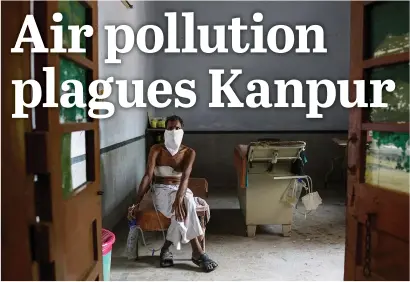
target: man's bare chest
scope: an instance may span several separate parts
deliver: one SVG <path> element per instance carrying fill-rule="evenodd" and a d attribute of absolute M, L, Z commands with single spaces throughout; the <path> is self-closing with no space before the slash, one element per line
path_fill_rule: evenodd
<path fill-rule="evenodd" d="M 167 151 L 163 148 L 159 153 L 156 162 L 156 166 L 167 166 L 172 167 L 175 171 L 180 172 L 182 172 L 184 160 L 186 156 L 185 152 L 182 150 L 175 155 L 173 156 Z"/>

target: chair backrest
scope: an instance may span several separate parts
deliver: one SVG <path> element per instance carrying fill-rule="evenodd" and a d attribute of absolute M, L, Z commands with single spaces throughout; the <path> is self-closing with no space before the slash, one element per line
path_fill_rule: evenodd
<path fill-rule="evenodd" d="M 204 199 L 207 198 L 208 194 L 208 183 L 206 179 L 204 178 L 191 178 L 189 179 L 188 188 L 193 192 L 194 196 L 199 197 Z"/>

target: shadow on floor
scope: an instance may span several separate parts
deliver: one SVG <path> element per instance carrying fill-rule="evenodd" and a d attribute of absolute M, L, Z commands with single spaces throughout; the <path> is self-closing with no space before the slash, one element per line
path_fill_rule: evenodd
<path fill-rule="evenodd" d="M 238 209 L 216 209 L 211 211 L 211 217 L 209 222 L 207 226 L 207 234 L 225 235 L 246 236 L 246 227 L 244 218 L 242 212 Z"/>

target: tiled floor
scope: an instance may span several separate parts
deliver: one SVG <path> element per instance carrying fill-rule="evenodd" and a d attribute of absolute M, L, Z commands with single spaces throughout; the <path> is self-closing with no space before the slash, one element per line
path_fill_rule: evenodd
<path fill-rule="evenodd" d="M 345 235 L 344 196 L 338 197 L 321 193 L 324 203 L 314 214 L 305 217 L 299 213 L 295 213 L 292 234 L 290 238 L 285 238 L 280 235 L 281 230 L 280 226 L 265 226 L 257 230 L 256 238 L 245 238 L 245 227 L 243 217 L 240 211 L 235 191 L 222 193 L 212 194 L 208 200 L 212 210 L 207 232 L 207 253 L 219 263 L 219 268 L 210 274 L 202 273 L 199 268 L 190 262 L 190 245 L 184 245 L 182 251 L 173 251 L 176 265 L 172 268 L 163 269 L 159 267 L 158 253 L 153 257 L 150 250 L 162 246 L 162 234 L 145 234 L 148 246 L 139 248 L 141 257 L 139 261 L 128 261 L 124 254 L 125 250 L 128 227 L 126 222 L 120 223 L 114 231 L 117 237 L 112 258 L 112 280 L 126 280 L 130 281 L 153 280 L 319 280 L 343 280 L 344 251 Z"/>

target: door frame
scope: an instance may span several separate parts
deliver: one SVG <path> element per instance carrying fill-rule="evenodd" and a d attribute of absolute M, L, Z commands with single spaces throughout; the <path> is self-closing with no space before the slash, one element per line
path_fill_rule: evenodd
<path fill-rule="evenodd" d="M 371 123 L 366 120 L 365 115 L 367 109 L 355 107 L 350 110 L 349 119 L 349 137 L 347 146 L 348 152 L 348 177 L 346 219 L 346 236 L 344 280 L 385 280 L 385 277 L 381 277 L 374 273 L 369 277 L 365 276 L 363 270 L 364 266 L 363 255 L 365 249 L 363 229 L 367 222 L 370 226 L 372 236 L 376 238 L 370 241 L 369 248 L 377 247 L 377 233 L 384 232 L 401 240 L 408 243 L 409 237 L 409 194 L 394 191 L 364 183 L 366 144 L 368 131 L 401 132 L 409 132 L 409 123 Z M 396 54 L 375 58 L 365 59 L 364 52 L 366 32 L 365 27 L 365 7 L 374 3 L 376 1 L 351 1 L 350 78 L 350 88 L 349 97 L 351 101 L 356 101 L 356 90 L 353 81 L 364 79 L 364 73 L 367 69 L 401 63 L 409 62 L 409 52 Z"/>
<path fill-rule="evenodd" d="M 8 71 L 2 71 L 1 96 L 1 133 L 3 137 L 1 141 L 2 147 L 1 186 L 1 223 L 2 227 L 1 246 L 2 261 L 1 276 L 3 280 L 11 280 L 23 281 L 38 280 L 38 265 L 33 259 L 33 252 L 31 248 L 31 240 L 35 223 L 35 204 L 33 176 L 28 174 L 26 170 L 26 145 L 24 137 L 26 133 L 31 132 L 31 113 L 30 109 L 24 109 L 24 113 L 29 115 L 29 119 L 13 119 L 14 107 L 14 87 L 11 81 L 16 79 L 27 80 L 31 78 L 30 65 L 30 45 L 25 44 L 21 47 L 25 50 L 23 54 L 12 54 L 11 50 L 14 46 L 24 20 L 25 16 L 30 13 L 30 1 L 1 1 L 1 13 L 2 69 Z M 23 95 L 29 100 L 30 92 L 27 87 Z"/>
<path fill-rule="evenodd" d="M 86 123 L 59 124 L 59 108 L 49 108 L 37 107 L 33 116 L 31 109 L 23 109 L 29 115 L 29 119 L 13 119 L 14 105 L 14 87 L 10 81 L 17 79 L 28 80 L 33 76 L 40 83 L 45 95 L 45 78 L 41 66 L 55 66 L 55 101 L 59 101 L 60 92 L 59 77 L 59 57 L 61 56 L 75 62 L 91 71 L 90 81 L 98 79 L 98 1 L 79 1 L 89 8 L 94 34 L 90 40 L 91 52 L 90 59 L 76 54 L 34 54 L 35 70 L 31 74 L 31 65 L 33 57 L 30 53 L 30 44 L 23 44 L 24 54 L 13 54 L 9 51 L 15 44 L 26 15 L 32 14 L 32 1 L 1 1 L 2 22 L 2 69 L 7 66 L 7 71 L 2 72 L 2 135 L 8 137 L 2 139 L 2 200 L 2 257 L 7 259 L 2 260 L 2 280 L 34 281 L 45 280 L 66 280 L 71 274 L 67 269 L 67 244 L 65 231 L 71 219 L 68 210 L 80 205 L 77 199 L 93 196 L 94 203 L 99 202 L 93 230 L 96 240 L 93 241 L 94 263 L 87 273 L 77 279 L 84 280 L 103 280 L 101 242 L 101 229 L 102 225 L 101 214 L 99 126 L 98 118 Z M 69 133 L 74 131 L 84 131 L 91 132 L 86 139 L 86 147 L 91 149 L 86 153 L 87 166 L 95 169 L 87 169 L 87 183 L 72 193 L 70 199 L 64 199 L 61 182 L 61 137 L 63 133 Z M 48 27 L 52 24 L 52 14 L 58 10 L 57 1 L 34 1 L 34 15 L 46 46 L 53 46 L 52 34 Z M 28 86 L 24 89 L 26 100 L 30 99 L 30 90 Z M 36 128 L 32 128 L 32 120 L 35 116 Z"/>
<path fill-rule="evenodd" d="M 48 207 L 41 218 L 45 218 L 44 222 L 39 223 L 44 231 L 43 238 L 47 236 L 48 240 L 40 239 L 42 244 L 40 268 L 40 277 L 53 280 L 103 280 L 102 273 L 101 232 L 102 227 L 100 181 L 100 155 L 99 120 L 88 118 L 89 122 L 79 123 L 60 123 L 60 108 L 50 108 L 38 107 L 35 112 L 36 120 L 36 135 L 32 138 L 36 144 L 46 156 L 46 163 L 33 165 L 31 173 L 41 174 L 45 172 L 48 176 L 42 188 L 47 191 L 41 198 L 45 201 L 37 204 Z M 87 78 L 87 83 L 98 79 L 98 1 L 77 1 L 87 8 L 87 23 L 93 26 L 94 34 L 87 42 L 87 55 L 66 53 L 60 54 L 35 54 L 35 78 L 42 85 L 43 93 L 41 103 L 45 102 L 45 73 L 41 70 L 45 66 L 55 67 L 55 101 L 59 101 L 60 93 L 60 57 L 75 63 L 84 68 L 90 73 Z M 86 167 L 87 182 L 70 193 L 69 197 L 65 198 L 62 187 L 63 180 L 61 163 L 63 134 L 71 133 L 77 131 L 85 131 L 86 161 Z M 74 274 L 72 268 L 77 269 L 75 259 L 69 257 L 70 244 L 73 240 L 70 233 L 70 226 L 75 227 L 76 222 L 79 218 L 77 213 L 82 213 L 81 218 L 95 218 L 92 228 L 93 252 L 94 263 L 84 272 Z M 53 46 L 54 36 L 49 26 L 53 25 L 52 15 L 59 10 L 59 1 L 34 1 L 34 14 L 44 42 L 49 46 Z M 87 208 L 86 201 L 91 201 L 95 208 L 100 208 L 97 212 Z M 38 154 L 38 149 L 33 155 L 34 160 Z"/>

